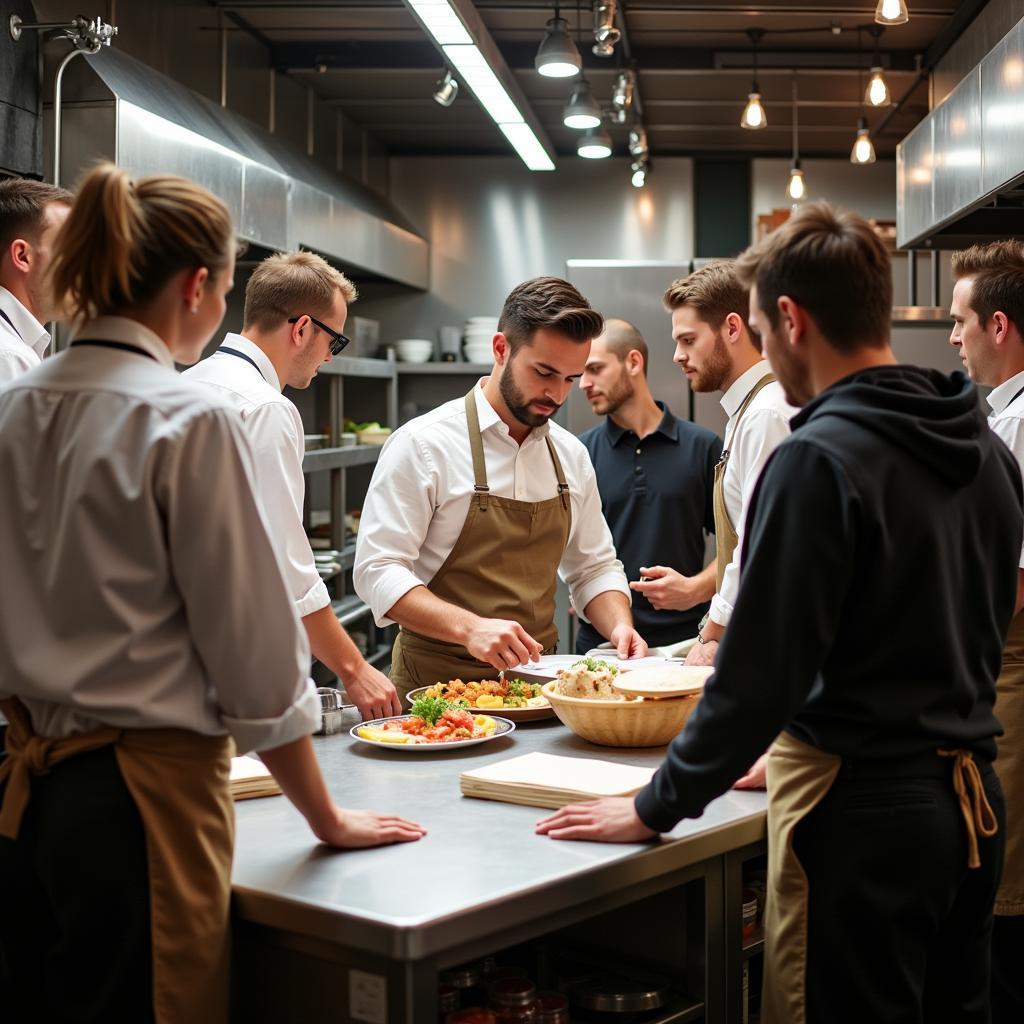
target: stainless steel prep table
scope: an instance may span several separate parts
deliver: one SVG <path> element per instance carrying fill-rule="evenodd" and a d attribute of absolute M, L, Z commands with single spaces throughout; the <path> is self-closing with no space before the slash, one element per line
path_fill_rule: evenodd
<path fill-rule="evenodd" d="M 704 935 L 698 954 L 704 1012 L 670 1019 L 736 1020 L 739 1012 L 740 863 L 765 847 L 765 794 L 731 791 L 711 804 L 701 819 L 685 821 L 660 843 L 621 845 L 556 841 L 533 834 L 533 823 L 547 812 L 537 808 L 462 798 L 457 777 L 465 769 L 534 750 L 651 765 L 660 764 L 664 748 L 622 750 L 591 745 L 555 721 L 521 725 L 511 737 L 463 750 L 427 753 L 375 748 L 353 741 L 347 733 L 314 739 L 318 758 L 333 795 L 342 806 L 391 811 L 424 824 L 429 834 L 418 842 L 365 851 L 334 851 L 318 844 L 297 812 L 282 797 L 244 801 L 236 805 L 238 828 L 234 868 L 236 1020 L 298 1022 L 359 1020 L 432 1024 L 436 1019 L 437 972 L 702 878 L 703 908 L 696 919 Z"/>

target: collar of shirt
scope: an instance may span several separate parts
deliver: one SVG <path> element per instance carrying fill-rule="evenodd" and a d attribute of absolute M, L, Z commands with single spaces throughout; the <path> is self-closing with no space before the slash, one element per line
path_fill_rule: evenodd
<path fill-rule="evenodd" d="M 751 390 L 755 387 L 765 374 L 772 372 L 769 363 L 762 359 L 749 368 L 729 387 L 720 400 L 720 404 L 730 419 L 734 416 Z"/>
<path fill-rule="evenodd" d="M 662 419 L 654 432 L 659 433 L 674 442 L 678 442 L 678 430 L 676 420 L 673 414 L 668 411 L 664 403 L 656 400 L 655 404 L 663 413 Z M 636 434 L 632 430 L 616 423 L 610 415 L 606 419 L 606 427 L 611 445 L 615 446 L 628 434 Z"/>
<path fill-rule="evenodd" d="M 474 391 L 481 433 L 493 428 L 501 435 L 506 437 L 514 443 L 507 426 L 490 403 L 484 393 L 483 388 L 489 378 L 485 377 L 480 379 Z M 549 426 L 546 421 L 542 426 L 533 427 L 523 442 L 523 446 L 533 443 L 546 437 L 549 432 Z"/>
<path fill-rule="evenodd" d="M 987 401 L 991 408 L 993 415 L 998 415 L 1005 411 L 1014 397 L 1024 386 L 1024 371 L 1021 371 L 993 389 L 987 397 Z"/>
<path fill-rule="evenodd" d="M 0 286 L 0 306 L 9 317 L 22 341 L 42 359 L 51 340 L 51 336 L 36 318 L 8 289 Z"/>
<path fill-rule="evenodd" d="M 114 341 L 137 346 L 153 357 L 162 365 L 170 369 L 174 370 L 174 360 L 166 343 L 153 331 L 142 324 L 129 318 L 120 316 L 101 316 L 87 322 L 76 334 L 73 341 L 86 340 L 97 340 Z"/>
<path fill-rule="evenodd" d="M 267 383 L 280 392 L 284 390 L 273 364 L 265 352 L 256 344 L 241 334 L 227 333 L 221 347 L 226 346 L 236 349 L 254 360 Z"/>

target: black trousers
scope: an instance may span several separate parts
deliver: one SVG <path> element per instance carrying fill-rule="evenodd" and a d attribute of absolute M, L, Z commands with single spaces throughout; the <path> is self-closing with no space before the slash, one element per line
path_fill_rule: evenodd
<path fill-rule="evenodd" d="M 7 1024 L 144 1024 L 153 1021 L 150 925 L 145 838 L 142 820 L 123 780 L 112 746 L 70 758 L 54 767 L 49 774 L 32 778 L 32 795 L 16 841 L 0 837 L 0 1018 Z"/>
<path fill-rule="evenodd" d="M 1024 916 L 996 916 L 994 920 L 992 951 L 992 1024 L 1021 1024 L 1024 1020 Z"/>
<path fill-rule="evenodd" d="M 989 1024 L 991 914 L 1002 866 L 1004 809 L 1001 788 L 992 768 L 979 763 L 987 796 L 1000 824 L 1000 833 L 989 839 L 979 838 L 981 868 L 968 869 L 965 825 L 946 761 L 940 777 L 886 777 L 844 769 L 826 797 L 798 826 L 793 847 L 809 878 L 809 922 L 807 952 L 807 1024 Z"/>

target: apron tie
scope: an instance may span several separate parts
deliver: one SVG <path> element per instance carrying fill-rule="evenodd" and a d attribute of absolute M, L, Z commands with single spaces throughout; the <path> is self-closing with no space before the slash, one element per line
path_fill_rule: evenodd
<path fill-rule="evenodd" d="M 106 727 L 64 738 L 40 737 L 35 733 L 27 709 L 16 697 L 0 701 L 0 705 L 9 723 L 5 739 L 6 758 L 0 764 L 0 784 L 6 782 L 0 801 L 0 836 L 13 840 L 18 838 L 22 819 L 31 795 L 31 775 L 46 775 L 52 766 L 69 757 L 106 746 L 117 741 L 122 730 Z"/>
<path fill-rule="evenodd" d="M 994 836 L 998 830 L 998 822 L 984 792 L 981 776 L 971 752 L 963 750 L 938 750 L 939 756 L 953 758 L 953 782 L 967 828 L 968 848 L 968 868 L 977 869 L 981 864 L 978 845 L 978 834 L 987 838 Z"/>

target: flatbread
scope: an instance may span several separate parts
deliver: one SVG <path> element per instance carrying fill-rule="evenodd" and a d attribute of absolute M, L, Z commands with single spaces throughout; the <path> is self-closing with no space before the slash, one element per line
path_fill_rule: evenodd
<path fill-rule="evenodd" d="M 701 693 L 708 679 L 713 673 L 714 669 L 709 666 L 687 666 L 669 665 L 661 667 L 650 667 L 626 671 L 625 666 L 612 683 L 613 689 L 624 694 L 657 699 L 693 695 Z"/>

